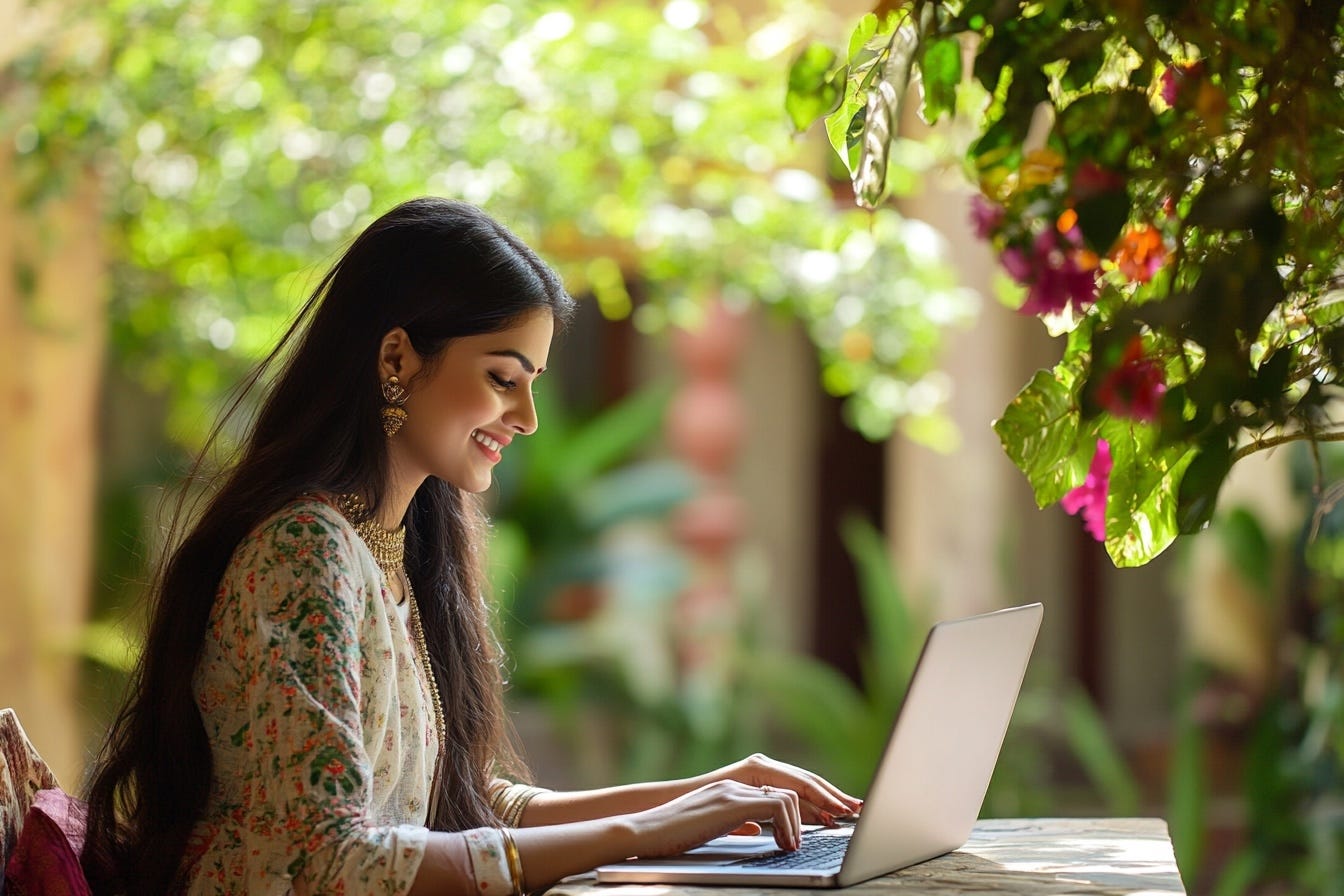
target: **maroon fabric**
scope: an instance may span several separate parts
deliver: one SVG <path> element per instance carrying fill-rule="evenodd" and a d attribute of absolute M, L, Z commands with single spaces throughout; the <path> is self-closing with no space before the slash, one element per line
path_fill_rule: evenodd
<path fill-rule="evenodd" d="M 14 850 L 7 863 L 4 878 L 6 896 L 91 896 L 91 890 L 83 874 L 79 859 L 84 844 L 86 808 L 82 802 L 58 789 L 45 789 L 37 793 L 24 819 Z"/>
<path fill-rule="evenodd" d="M 15 844 L 24 819 L 37 792 L 43 789 L 59 787 L 57 780 L 30 742 L 12 709 L 0 709 L 0 870 L 4 866 Z"/>

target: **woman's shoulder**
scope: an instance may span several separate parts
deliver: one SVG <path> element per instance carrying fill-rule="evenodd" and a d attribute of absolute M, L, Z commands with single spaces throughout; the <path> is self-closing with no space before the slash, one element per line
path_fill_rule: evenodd
<path fill-rule="evenodd" d="M 253 532 L 284 532 L 296 537 L 309 536 L 324 536 L 353 530 L 331 497 L 313 494 L 306 494 L 295 497 L 263 519 L 255 528 Z"/>
<path fill-rule="evenodd" d="M 352 540 L 353 529 L 339 509 L 326 497 L 314 495 L 302 495 L 291 500 L 261 520 L 244 539 L 234 557 L 235 563 L 252 567 L 277 563 L 291 566 L 335 562 L 341 565 L 353 565 L 354 544 Z"/>

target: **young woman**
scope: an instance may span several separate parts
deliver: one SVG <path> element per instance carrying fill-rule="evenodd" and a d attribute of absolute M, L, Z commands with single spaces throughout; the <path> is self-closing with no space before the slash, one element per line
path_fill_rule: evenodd
<path fill-rule="evenodd" d="M 800 824 L 855 812 L 861 804 L 816 775 L 759 755 L 693 779 L 563 794 L 511 782 L 522 770 L 506 739 L 498 650 L 490 632 L 480 564 L 482 528 L 476 500 L 511 441 L 537 429 L 531 386 L 545 370 L 553 332 L 575 308 L 555 274 L 522 242 L 475 207 L 447 200 L 421 198 L 392 209 L 363 232 L 323 280 L 263 370 L 306 328 L 263 404 L 242 452 L 157 578 L 146 650 L 90 784 L 85 871 L 98 894 L 516 894 L 625 856 L 671 855 L 722 834 L 771 820 L 780 846 L 796 848 Z"/>

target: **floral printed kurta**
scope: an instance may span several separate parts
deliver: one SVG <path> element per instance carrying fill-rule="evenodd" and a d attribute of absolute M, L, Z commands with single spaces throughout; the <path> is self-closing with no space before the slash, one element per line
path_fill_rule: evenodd
<path fill-rule="evenodd" d="M 428 686 L 411 635 L 367 547 L 337 509 L 318 499 L 301 499 L 266 520 L 238 546 L 219 587 L 194 685 L 213 755 L 213 781 L 206 815 L 196 828 L 188 856 L 189 894 L 276 896 L 289 893 L 396 894 L 407 892 L 425 853 L 427 802 L 437 748 Z"/>

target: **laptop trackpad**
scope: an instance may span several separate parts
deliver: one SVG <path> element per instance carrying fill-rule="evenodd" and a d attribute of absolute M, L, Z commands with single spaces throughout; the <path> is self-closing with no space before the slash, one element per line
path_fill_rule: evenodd
<path fill-rule="evenodd" d="M 726 835 L 710 841 L 675 858 L 678 864 L 698 859 L 714 862 L 721 862 L 725 859 L 747 858 L 777 851 L 779 848 L 772 834 L 763 834 L 755 836 Z"/>

